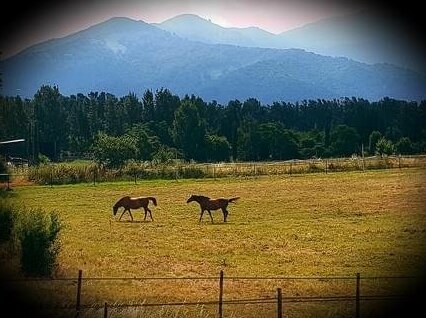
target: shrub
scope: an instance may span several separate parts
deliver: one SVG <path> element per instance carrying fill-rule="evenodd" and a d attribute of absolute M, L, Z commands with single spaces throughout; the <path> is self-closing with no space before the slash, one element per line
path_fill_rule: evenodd
<path fill-rule="evenodd" d="M 96 173 L 96 178 L 99 179 L 100 177 L 100 171 L 96 165 L 96 164 L 77 165 L 63 164 L 53 164 L 51 165 L 42 165 L 30 167 L 28 170 L 28 179 L 36 183 L 45 185 L 50 184 L 71 184 L 85 182 L 92 182 L 94 173 Z"/>
<path fill-rule="evenodd" d="M 47 213 L 41 210 L 29 210 L 22 217 L 22 222 L 19 233 L 19 237 L 21 245 L 21 266 L 23 273 L 32 276 L 51 276 L 57 266 L 57 259 L 60 249 L 60 243 L 58 239 L 58 235 L 61 228 L 61 224 L 59 219 L 57 213 L 53 212 Z"/>
<path fill-rule="evenodd" d="M 14 212 L 13 208 L 9 205 L 1 203 L 0 206 L 0 242 L 4 242 L 10 240 L 12 233 L 13 226 L 14 222 Z"/>
<path fill-rule="evenodd" d="M 99 133 L 96 137 L 92 147 L 94 156 L 96 162 L 111 168 L 119 168 L 123 167 L 126 161 L 133 158 L 138 156 L 137 139 L 134 137 L 128 135 L 124 135 L 119 137 L 110 136 L 104 133 Z"/>
<path fill-rule="evenodd" d="M 385 138 L 380 138 L 382 139 L 379 139 L 376 145 L 376 152 L 381 156 L 386 155 L 390 155 L 394 153 L 395 151 L 393 143 L 389 140 Z"/>
<path fill-rule="evenodd" d="M 178 173 L 181 178 L 204 178 L 206 177 L 206 173 L 200 168 L 192 166 L 187 166 L 189 167 L 179 167 Z"/>
<path fill-rule="evenodd" d="M 0 173 L 7 173 L 8 171 L 6 161 L 4 157 L 0 155 Z"/>
<path fill-rule="evenodd" d="M 307 172 L 312 173 L 323 172 L 324 170 L 324 168 L 320 166 L 315 163 L 311 162 L 310 164 L 309 162 L 309 165 L 307 169 Z"/>

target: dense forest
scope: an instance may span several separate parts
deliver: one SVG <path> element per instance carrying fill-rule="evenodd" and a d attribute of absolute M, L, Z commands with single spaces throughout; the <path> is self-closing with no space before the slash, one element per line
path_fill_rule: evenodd
<path fill-rule="evenodd" d="M 36 163 L 43 158 L 58 161 L 70 155 L 93 158 L 99 162 L 111 166 L 121 166 L 127 159 L 142 160 L 177 158 L 199 162 L 281 160 L 301 158 L 350 156 L 356 154 L 410 154 L 426 152 L 426 101 L 411 102 L 386 98 L 374 102 L 356 98 L 344 98 L 337 100 L 305 100 L 295 103 L 275 102 L 270 105 L 263 105 L 254 98 L 243 101 L 232 100 L 223 106 L 214 101 L 206 102 L 194 95 L 181 98 L 167 89 L 146 90 L 140 100 L 133 92 L 121 98 L 104 92 L 63 96 L 57 86 L 42 86 L 32 99 L 0 96 L 0 140 L 25 138 L 25 146 L 14 148 L 13 152 Z"/>

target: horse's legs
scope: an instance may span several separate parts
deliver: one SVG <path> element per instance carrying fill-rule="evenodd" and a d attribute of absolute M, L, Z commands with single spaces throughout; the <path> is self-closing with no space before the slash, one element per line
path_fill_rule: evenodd
<path fill-rule="evenodd" d="M 155 221 L 153 219 L 151 210 L 148 208 L 147 209 L 150 215 L 152 221 Z"/>
<path fill-rule="evenodd" d="M 126 211 L 127 210 L 124 210 L 121 215 L 119 219 L 119 221 L 120 221 L 123 215 Z"/>
<path fill-rule="evenodd" d="M 226 208 L 223 208 L 222 210 L 223 212 L 224 222 L 227 222 L 228 210 L 227 212 Z"/>
<path fill-rule="evenodd" d="M 210 210 L 207 210 L 210 216 L 211 220 L 212 224 L 213 222 L 213 220 L 212 215 Z"/>
<path fill-rule="evenodd" d="M 204 211 L 202 208 L 201 211 L 199 222 L 201 222 Z"/>
<path fill-rule="evenodd" d="M 151 210 L 147 207 L 146 208 L 144 207 L 145 214 L 144 221 L 145 221 L 147 217 L 147 213 L 149 212 L 151 220 L 154 221 L 153 219 Z"/>
<path fill-rule="evenodd" d="M 130 209 L 125 209 L 122 213 L 119 219 L 119 221 L 120 221 L 125 212 L 128 211 L 130 215 L 132 222 L 133 220 L 133 219 L 132 215 L 130 211 Z"/>

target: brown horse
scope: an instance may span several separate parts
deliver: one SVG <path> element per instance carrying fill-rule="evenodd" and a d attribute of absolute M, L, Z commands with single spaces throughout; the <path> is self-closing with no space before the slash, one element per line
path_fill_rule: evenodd
<path fill-rule="evenodd" d="M 153 197 L 141 197 L 131 198 L 130 196 L 126 196 L 117 201 L 113 207 L 113 215 L 115 216 L 119 208 L 123 206 L 124 210 L 119 219 L 120 222 L 121 218 L 126 211 L 128 211 L 130 215 L 132 221 L 133 221 L 133 217 L 130 210 L 133 209 L 143 208 L 145 213 L 144 221 L 145 219 L 146 221 L 147 213 L 148 211 L 149 213 L 152 221 L 154 221 L 152 215 L 151 211 L 148 207 L 149 201 L 153 202 L 154 206 L 157 206 L 157 202 L 155 198 Z"/>
<path fill-rule="evenodd" d="M 211 221 L 213 224 L 213 219 L 211 213 L 212 210 L 216 210 L 221 209 L 223 213 L 224 221 L 225 222 L 227 221 L 227 217 L 229 212 L 227 211 L 227 207 L 229 203 L 232 203 L 239 199 L 239 197 L 236 197 L 228 199 L 221 198 L 217 199 L 210 199 L 209 197 L 198 195 L 191 195 L 191 197 L 187 200 L 187 204 L 194 201 L 198 203 L 199 203 L 201 209 L 201 213 L 199 221 L 200 223 L 204 212 L 205 211 L 206 211 L 210 214 Z"/>

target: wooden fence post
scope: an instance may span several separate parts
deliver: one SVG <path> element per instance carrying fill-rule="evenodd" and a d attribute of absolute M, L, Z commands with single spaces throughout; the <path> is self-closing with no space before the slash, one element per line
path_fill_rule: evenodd
<path fill-rule="evenodd" d="M 107 302 L 105 302 L 104 305 L 104 313 L 103 317 L 106 318 L 108 317 L 108 315 Z"/>
<path fill-rule="evenodd" d="M 76 309 L 76 317 L 79 317 L 80 313 L 81 300 L 81 296 L 82 278 L 82 270 L 79 270 L 78 276 L 77 291 Z"/>
<path fill-rule="evenodd" d="M 282 318 L 283 317 L 282 306 L 282 292 L 281 288 L 277 288 L 277 316 L 278 318 Z"/>
<path fill-rule="evenodd" d="M 357 273 L 356 276 L 356 313 L 355 317 L 358 318 L 360 317 L 360 273 Z"/>
<path fill-rule="evenodd" d="M 223 318 L 223 292 L 224 274 L 222 269 L 220 272 L 219 290 L 219 301 L 218 316 L 219 318 Z"/>

